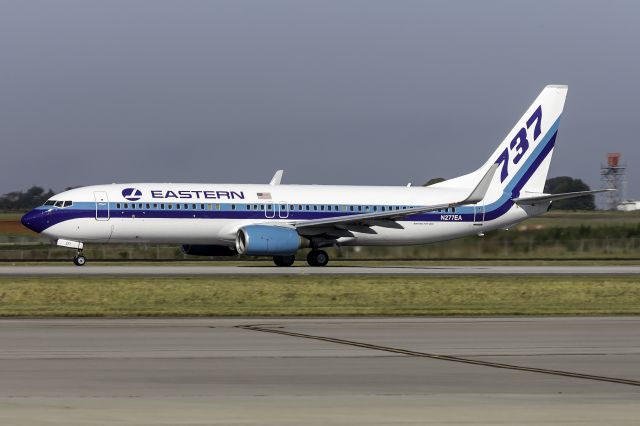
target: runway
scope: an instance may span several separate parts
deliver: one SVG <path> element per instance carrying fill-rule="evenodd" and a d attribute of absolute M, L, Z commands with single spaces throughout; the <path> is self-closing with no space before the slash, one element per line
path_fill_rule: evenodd
<path fill-rule="evenodd" d="M 0 328 L 0 424 L 76 425 L 97 424 L 123 425 L 214 424 L 263 425 L 444 424 L 636 424 L 640 414 L 640 378 L 640 317 L 588 317 L 584 318 L 475 318 L 245 319 L 2 319 Z M 630 384 L 559 375 L 552 372 L 567 372 L 590 376 L 628 380 Z M 497 368 L 486 364 L 506 364 L 540 371 Z M 480 362 L 476 365 L 437 357 L 453 357 Z M 407 351 L 432 354 L 434 358 L 408 355 Z M 340 342 L 369 344 L 369 348 Z"/>
<path fill-rule="evenodd" d="M 305 266 L 284 268 L 273 266 L 164 266 L 160 265 L 140 266 L 105 266 L 89 265 L 81 267 L 71 266 L 0 266 L 0 276 L 16 276 L 83 275 L 87 276 L 94 275 L 129 276 L 143 275 L 163 276 L 252 275 L 357 275 L 363 274 L 368 275 L 552 275 L 556 274 L 563 275 L 640 275 L 640 266 L 481 266 L 362 266 L 343 266 L 309 267 Z"/>

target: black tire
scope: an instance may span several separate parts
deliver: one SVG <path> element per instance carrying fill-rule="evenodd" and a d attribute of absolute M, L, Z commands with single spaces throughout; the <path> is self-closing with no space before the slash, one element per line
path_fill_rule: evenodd
<path fill-rule="evenodd" d="M 78 266 L 84 266 L 86 262 L 86 260 L 85 256 L 81 255 L 76 255 L 73 260 L 75 265 Z"/>
<path fill-rule="evenodd" d="M 287 267 L 292 266 L 295 261 L 295 257 L 296 256 L 292 255 L 290 256 L 275 256 L 274 255 L 273 260 L 276 266 L 283 267 Z"/>
<path fill-rule="evenodd" d="M 322 250 L 312 250 L 307 256 L 307 261 L 310 266 L 324 266 L 328 264 L 329 258 L 328 254 Z"/>

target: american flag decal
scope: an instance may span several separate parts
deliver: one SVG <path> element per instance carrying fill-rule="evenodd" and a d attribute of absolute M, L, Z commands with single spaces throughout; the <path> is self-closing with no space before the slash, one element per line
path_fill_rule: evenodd
<path fill-rule="evenodd" d="M 259 192 L 257 193 L 258 199 L 269 199 L 269 201 L 272 197 L 270 192 Z"/>

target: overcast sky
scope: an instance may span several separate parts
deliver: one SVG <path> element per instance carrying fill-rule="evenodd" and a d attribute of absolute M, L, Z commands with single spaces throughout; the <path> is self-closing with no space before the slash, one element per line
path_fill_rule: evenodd
<path fill-rule="evenodd" d="M 25 189 L 34 184 L 61 190 L 68 186 L 131 181 L 179 181 L 248 183 L 267 182 L 276 169 L 285 168 L 285 183 L 420 184 L 432 177 L 453 177 L 480 167 L 546 83 L 570 85 L 550 174 L 580 177 L 592 187 L 599 187 L 599 169 L 608 151 L 621 151 L 628 166 L 629 196 L 639 198 L 640 160 L 640 3 L 616 1 L 347 1 L 187 1 L 0 1 L 0 193 Z"/>

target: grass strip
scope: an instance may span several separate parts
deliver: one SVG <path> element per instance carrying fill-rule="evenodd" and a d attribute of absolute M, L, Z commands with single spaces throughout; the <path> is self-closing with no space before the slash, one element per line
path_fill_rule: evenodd
<path fill-rule="evenodd" d="M 389 276 L 284 276 L 148 277 L 0 277 L 0 316 L 89 316 L 96 317 L 159 316 L 342 316 L 429 315 L 585 315 L 640 314 L 640 282 L 636 276 L 601 277 L 597 276 L 520 276 L 515 278 L 499 276 L 440 277 L 434 276 L 401 277 Z"/>

